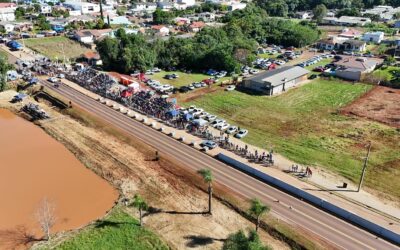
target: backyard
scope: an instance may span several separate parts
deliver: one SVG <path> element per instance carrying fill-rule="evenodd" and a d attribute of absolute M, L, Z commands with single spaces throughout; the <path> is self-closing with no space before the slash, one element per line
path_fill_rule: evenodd
<path fill-rule="evenodd" d="M 164 249 L 169 249 L 169 247 L 153 233 L 142 227 L 140 227 L 138 221 L 120 209 L 116 209 L 108 216 L 104 219 L 100 220 L 77 235 L 55 247 L 55 249 L 126 249 L 128 245 L 130 249 L 155 249 L 159 250 Z"/>
<path fill-rule="evenodd" d="M 373 86 L 362 84 L 350 84 L 346 82 L 319 79 L 275 97 L 255 96 L 236 91 L 228 92 L 221 89 L 207 94 L 188 99 L 186 106 L 193 104 L 222 117 L 231 123 L 249 129 L 249 134 L 244 140 L 251 144 L 267 149 L 272 145 L 277 152 L 299 163 L 322 166 L 334 171 L 354 181 L 358 180 L 361 172 L 362 158 L 365 154 L 364 145 L 371 140 L 373 145 L 366 180 L 368 186 L 391 194 L 400 197 L 400 183 L 398 179 L 400 175 L 400 161 L 398 153 L 400 138 L 399 132 L 394 128 L 372 121 L 352 116 L 344 116 L 339 113 L 340 109 L 371 89 Z"/>
<path fill-rule="evenodd" d="M 66 37 L 60 36 L 55 37 L 37 38 L 25 39 L 24 44 L 31 49 L 53 60 L 63 60 L 64 54 L 67 61 L 78 57 L 89 50 L 89 49 L 81 45 L 77 42 L 70 39 Z"/>

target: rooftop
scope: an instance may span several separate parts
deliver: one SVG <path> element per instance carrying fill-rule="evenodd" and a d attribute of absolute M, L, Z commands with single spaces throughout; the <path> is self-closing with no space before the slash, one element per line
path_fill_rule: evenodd
<path fill-rule="evenodd" d="M 297 66 L 287 66 L 272 70 L 266 71 L 250 78 L 247 79 L 251 81 L 266 83 L 270 83 L 273 86 L 278 86 L 282 84 L 286 81 L 290 81 L 297 78 L 308 74 L 310 72 L 309 71 L 301 67 Z"/>

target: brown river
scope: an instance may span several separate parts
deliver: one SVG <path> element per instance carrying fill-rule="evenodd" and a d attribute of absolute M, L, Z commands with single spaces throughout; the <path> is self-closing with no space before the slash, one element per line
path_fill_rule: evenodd
<path fill-rule="evenodd" d="M 104 215 L 113 205 L 118 196 L 118 192 L 104 180 L 99 177 L 84 166 L 60 143 L 55 140 L 35 125 L 15 115 L 8 110 L 0 109 L 0 249 L 19 248 L 26 243 L 25 239 L 27 235 L 42 236 L 35 214 L 42 200 L 47 199 L 54 207 L 56 221 L 52 231 L 59 231 L 72 229 L 80 227 Z"/>

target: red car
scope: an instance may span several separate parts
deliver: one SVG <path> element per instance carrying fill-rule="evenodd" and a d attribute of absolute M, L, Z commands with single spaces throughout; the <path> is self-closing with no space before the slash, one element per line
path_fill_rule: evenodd
<path fill-rule="evenodd" d="M 317 66 L 319 67 L 314 68 L 313 71 L 316 72 L 324 72 L 325 68 L 321 66 Z"/>

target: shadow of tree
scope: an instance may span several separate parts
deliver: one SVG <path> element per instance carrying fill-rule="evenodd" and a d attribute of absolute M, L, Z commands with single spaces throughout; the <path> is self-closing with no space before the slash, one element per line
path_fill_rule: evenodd
<path fill-rule="evenodd" d="M 183 238 L 188 240 L 188 242 L 186 244 L 187 248 L 188 247 L 194 248 L 195 247 L 208 245 L 214 243 L 214 241 L 225 241 L 225 239 L 218 239 L 210 237 L 198 235 L 188 235 Z"/>
<path fill-rule="evenodd" d="M 38 238 L 34 235 L 29 232 L 25 226 L 18 226 L 13 229 L 0 230 L 0 248 L 10 249 L 14 249 L 18 247 L 24 246 L 28 246 L 31 243 L 43 240 L 45 238 Z"/>
<path fill-rule="evenodd" d="M 122 225 L 126 225 L 126 224 L 139 226 L 139 224 L 138 223 L 128 222 L 108 221 L 110 220 L 99 220 L 94 223 L 95 228 L 113 227 L 120 227 Z"/>
<path fill-rule="evenodd" d="M 161 209 L 153 207 L 149 207 L 148 211 L 142 216 L 145 217 L 150 216 L 152 215 L 161 213 L 172 214 L 179 214 L 196 215 L 208 215 L 208 212 L 206 211 L 199 212 L 181 211 L 172 211 L 174 210 L 169 211 L 165 211 Z"/>

